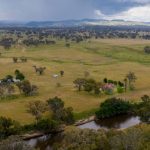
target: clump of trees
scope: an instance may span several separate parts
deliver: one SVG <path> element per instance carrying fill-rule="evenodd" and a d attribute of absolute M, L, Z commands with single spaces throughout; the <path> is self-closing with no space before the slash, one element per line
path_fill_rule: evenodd
<path fill-rule="evenodd" d="M 4 49 L 10 49 L 13 44 L 15 44 L 15 40 L 14 42 L 13 38 L 3 38 L 2 40 L 1 38 L 0 45 L 4 47 Z"/>
<path fill-rule="evenodd" d="M 23 40 L 23 42 L 22 43 L 27 46 L 38 46 L 44 44 L 48 45 L 52 45 L 56 44 L 56 41 L 52 40 L 46 40 L 48 39 L 42 40 L 44 39 L 37 39 L 30 38 Z"/>
<path fill-rule="evenodd" d="M 64 108 L 66 107 L 64 107 L 64 103 L 60 98 L 56 97 L 53 98 L 48 100 L 47 102 L 49 107 L 52 112 L 52 117 L 53 119 L 63 123 L 69 124 L 73 124 L 74 122 L 73 108 L 71 107 Z"/>
<path fill-rule="evenodd" d="M 73 124 L 75 120 L 74 121 L 73 109 L 70 107 L 65 108 L 64 106 L 64 102 L 59 98 L 57 97 L 53 97 L 55 98 L 51 98 L 45 103 L 40 101 L 36 101 L 30 102 L 27 106 L 27 112 L 34 116 L 36 121 L 35 125 L 34 126 L 37 130 L 41 130 L 45 132 L 55 132 L 59 130 L 62 130 L 61 127 L 63 124 L 67 124 L 68 125 Z M 43 118 L 43 114 L 48 111 L 49 113 L 50 111 L 51 116 L 50 118 L 46 117 L 47 118 Z"/>
<path fill-rule="evenodd" d="M 114 98 L 116 97 L 105 100 L 102 104 L 101 102 L 99 110 L 96 113 L 96 117 L 99 119 L 107 118 L 123 114 L 127 114 L 131 109 L 131 105 L 132 106 L 128 101 L 125 101 L 119 98 Z"/>
<path fill-rule="evenodd" d="M 14 57 L 12 58 L 14 63 L 18 63 L 20 59 L 20 62 L 24 63 L 27 62 L 28 59 L 25 57 L 23 56 L 21 57 L 17 58 L 19 57 Z"/>
<path fill-rule="evenodd" d="M 1 99 L 6 98 L 12 96 L 15 92 L 15 88 L 13 84 L 11 84 L 13 81 L 13 76 L 9 75 L 8 74 L 5 78 L 1 79 L 0 84 L 0 97 Z"/>
<path fill-rule="evenodd" d="M 93 79 L 78 78 L 73 82 L 75 85 L 77 89 L 78 87 L 78 91 L 84 90 L 85 91 L 89 93 L 92 92 L 96 94 L 96 95 L 100 94 L 101 90 L 100 92 L 101 84 L 100 82 L 97 82 Z"/>
<path fill-rule="evenodd" d="M 27 62 L 27 58 L 23 56 L 21 58 L 20 56 L 20 61 L 23 63 Z"/>
<path fill-rule="evenodd" d="M 22 126 L 16 121 L 9 118 L 4 117 L 0 117 L 0 140 L 3 139 L 4 139 L 12 135 L 17 135 L 23 132 L 28 131 L 35 130 L 42 131 L 48 133 L 53 133 L 64 130 L 64 126 L 62 125 L 66 124 L 69 125 L 74 123 L 74 120 L 73 109 L 70 107 L 65 108 L 64 106 L 64 102 L 59 98 L 57 97 L 55 97 L 50 99 L 45 103 L 40 101 L 36 101 L 30 102 L 29 103 L 27 106 L 27 112 L 34 116 L 36 121 L 37 122 L 28 125 Z M 52 116 L 53 117 L 44 117 L 44 113 L 47 111 L 49 111 Z"/>
<path fill-rule="evenodd" d="M 112 80 L 110 79 L 104 78 L 103 81 L 105 83 L 104 87 L 105 93 L 111 95 L 109 94 L 113 94 L 114 88 L 117 87 L 117 92 L 119 93 L 123 93 L 125 90 L 125 84 L 123 82 L 119 81 Z"/>
<path fill-rule="evenodd" d="M 40 101 L 31 101 L 33 102 L 29 102 L 29 104 L 27 106 L 27 112 L 31 114 L 35 117 L 36 122 L 38 122 L 41 118 L 42 120 L 42 115 L 45 111 L 46 113 L 47 108 L 46 104 L 44 102 Z"/>
<path fill-rule="evenodd" d="M 0 150 L 35 150 L 32 148 L 28 145 L 22 140 L 21 140 L 19 136 L 12 136 L 7 139 L 1 141 L 0 144 Z"/>
<path fill-rule="evenodd" d="M 21 128 L 20 124 L 16 121 L 9 118 L 4 117 L 0 117 L 0 139 L 2 139 L 6 138 L 11 135 L 15 135 L 20 133 Z"/>
<path fill-rule="evenodd" d="M 34 126 L 35 129 L 39 131 L 42 131 L 46 133 L 56 133 L 60 131 L 63 131 L 64 129 L 62 125 L 61 127 L 61 125 L 58 121 L 48 118 L 43 119 L 43 118 L 39 120 Z"/>
<path fill-rule="evenodd" d="M 18 62 L 18 58 L 17 57 L 13 57 L 13 62 L 16 63 Z"/>
<path fill-rule="evenodd" d="M 31 81 L 25 80 L 24 80 L 21 82 L 16 83 L 16 85 L 19 89 L 20 93 L 26 95 L 24 96 L 29 96 L 36 95 L 38 92 L 38 87 L 35 85 L 33 85 L 29 82 Z"/>
<path fill-rule="evenodd" d="M 74 128 L 68 131 L 65 131 L 63 134 L 63 140 L 58 143 L 57 141 L 54 145 L 53 148 L 57 150 L 67 150 L 65 149 L 74 150 L 99 150 L 144 150 L 149 149 L 149 138 L 150 126 L 146 125 L 142 125 L 138 127 L 133 127 L 122 131 L 110 130 L 106 131 L 101 129 L 102 130 L 95 131 L 97 130 L 85 129 L 80 129 Z"/>
<path fill-rule="evenodd" d="M 15 77 L 11 76 L 13 75 L 8 75 L 0 81 L 0 97 L 1 99 L 13 96 L 16 96 L 14 95 L 16 91 L 16 88 L 17 86 L 20 92 L 20 94 L 24 94 L 25 96 L 29 96 L 36 95 L 38 92 L 38 87 L 35 85 L 33 85 L 29 82 L 31 81 L 25 80 L 25 78 L 24 74 L 19 71 L 20 70 L 15 70 Z"/>
<path fill-rule="evenodd" d="M 78 78 L 72 82 L 76 85 L 74 86 L 79 90 L 77 91 L 82 91 L 82 90 L 87 92 L 97 94 L 95 95 L 103 94 L 103 93 L 108 95 L 112 95 L 116 90 L 119 94 L 120 93 L 126 92 L 129 88 L 129 90 L 134 90 L 135 88 L 135 84 L 134 84 L 137 79 L 136 74 L 135 76 L 134 72 L 130 72 L 127 74 L 125 79 L 123 80 L 125 81 L 118 81 L 105 78 L 104 77 L 103 82 L 98 82 L 93 79 L 88 78 L 89 74 L 90 73 L 86 72 L 84 73 L 85 77 L 86 78 Z"/>
<path fill-rule="evenodd" d="M 15 89 L 14 85 L 8 84 L 0 84 L 0 99 L 6 98 L 11 96 L 15 93 Z"/>
<path fill-rule="evenodd" d="M 138 104 L 138 107 L 136 107 L 136 113 L 139 117 L 140 115 L 140 118 L 143 122 L 148 123 L 150 123 L 150 97 L 147 95 L 145 95 L 141 97 L 142 102 Z"/>

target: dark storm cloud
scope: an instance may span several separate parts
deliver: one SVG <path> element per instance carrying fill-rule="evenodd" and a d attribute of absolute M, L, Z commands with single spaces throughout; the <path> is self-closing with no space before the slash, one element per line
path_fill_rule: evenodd
<path fill-rule="evenodd" d="M 95 16 L 94 12 L 95 10 L 99 10 L 104 14 L 106 15 L 113 14 L 128 10 L 128 9 L 139 6 L 146 5 L 150 3 L 150 0 L 0 0 L 0 19 L 3 20 L 26 20 L 24 21 L 33 20 L 58 20 L 73 19 L 90 18 L 94 18 Z"/>

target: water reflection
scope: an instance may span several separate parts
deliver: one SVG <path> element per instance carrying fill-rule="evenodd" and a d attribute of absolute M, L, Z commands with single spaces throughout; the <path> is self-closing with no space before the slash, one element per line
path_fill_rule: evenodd
<path fill-rule="evenodd" d="M 43 150 L 52 150 L 51 144 L 52 145 L 54 144 L 52 143 L 58 142 L 62 139 L 61 136 L 61 134 L 57 135 L 59 134 L 55 135 L 47 135 L 37 138 L 36 138 L 29 140 L 26 141 L 27 144 L 36 149 Z"/>
<path fill-rule="evenodd" d="M 77 126 L 82 129 L 86 128 L 93 129 L 97 129 L 95 130 L 102 128 L 107 130 L 113 128 L 118 129 L 122 129 L 130 127 L 136 125 L 140 123 L 140 118 L 136 116 L 124 115 L 122 115 L 120 116 L 107 119 L 105 119 L 98 121 L 93 121 L 89 123 L 87 123 L 83 125 Z M 33 139 L 26 141 L 27 143 L 28 144 L 33 147 L 42 150 L 52 150 L 51 146 L 55 143 L 59 143 L 63 137 L 63 135 L 62 134 L 59 134 L 55 135 L 48 135 L 38 138 Z"/>
<path fill-rule="evenodd" d="M 100 120 L 95 122 L 96 121 L 93 121 L 89 123 L 87 123 L 83 125 L 82 125 L 78 127 L 82 129 L 87 128 L 92 129 L 96 129 L 96 130 L 101 128 L 108 129 L 114 128 L 117 129 L 122 129 L 130 127 L 136 125 L 140 123 L 140 118 L 136 116 L 122 115 L 120 116 L 119 116 L 107 119 Z"/>

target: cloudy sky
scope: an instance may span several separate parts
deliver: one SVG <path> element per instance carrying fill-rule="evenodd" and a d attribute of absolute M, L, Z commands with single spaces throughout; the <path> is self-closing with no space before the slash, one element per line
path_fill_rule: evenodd
<path fill-rule="evenodd" d="M 21 21 L 40 21 L 57 20 L 78 19 L 88 18 L 105 19 L 122 19 L 126 20 L 139 21 L 150 22 L 150 0 L 0 0 L 0 20 Z"/>

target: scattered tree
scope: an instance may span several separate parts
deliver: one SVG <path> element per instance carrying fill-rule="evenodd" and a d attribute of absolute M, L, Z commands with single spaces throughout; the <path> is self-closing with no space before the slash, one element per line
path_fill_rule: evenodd
<path fill-rule="evenodd" d="M 25 78 L 24 74 L 19 71 L 20 70 L 15 70 L 16 79 L 20 79 L 18 80 L 23 81 Z"/>
<path fill-rule="evenodd" d="M 85 79 L 81 78 L 77 78 L 73 83 L 75 84 L 79 91 L 81 91 L 82 88 L 85 83 Z"/>
<path fill-rule="evenodd" d="M 47 67 L 39 67 L 39 68 L 35 66 L 32 66 L 35 68 L 35 72 L 39 74 L 40 75 L 42 75 L 44 72 L 46 68 Z"/>
<path fill-rule="evenodd" d="M 137 78 L 134 73 L 135 72 L 130 72 L 126 75 L 126 79 L 127 78 L 129 82 L 129 86 L 130 90 L 134 90 L 135 86 L 134 88 L 134 84 L 137 79 Z"/>
<path fill-rule="evenodd" d="M 28 110 L 27 108 L 28 113 L 32 114 L 35 118 L 37 122 L 38 121 L 42 118 L 42 114 L 47 110 L 47 108 L 46 104 L 40 101 L 32 101 L 34 102 L 29 102 L 29 104 L 27 106 Z"/>
<path fill-rule="evenodd" d="M 1 117 L 0 118 L 0 139 L 3 139 L 11 135 L 14 135 L 19 133 L 20 131 L 20 124 L 17 122 L 9 118 Z"/>
<path fill-rule="evenodd" d="M 27 80 L 23 80 L 23 81 L 16 84 L 20 91 L 22 93 L 26 96 L 29 96 L 37 94 L 37 91 L 38 89 L 36 85 L 31 85 L 31 83 Z"/>
<path fill-rule="evenodd" d="M 150 54 L 150 46 L 146 46 L 145 48 L 144 46 L 144 51 L 146 54 Z"/>
<path fill-rule="evenodd" d="M 18 58 L 17 57 L 13 57 L 13 62 L 16 63 L 18 62 Z"/>
<path fill-rule="evenodd" d="M 64 75 L 64 71 L 63 70 L 61 71 L 60 72 L 61 77 L 65 76 Z"/>
<path fill-rule="evenodd" d="M 27 62 L 27 58 L 25 57 L 21 57 L 20 59 L 22 63 Z"/>
<path fill-rule="evenodd" d="M 51 109 L 53 113 L 52 118 L 55 120 L 66 123 L 66 124 L 70 124 L 74 123 L 74 119 L 73 110 L 71 107 L 65 108 L 64 107 L 64 103 L 60 98 L 56 97 L 55 97 L 51 99 L 50 99 L 47 101 L 50 108 L 50 111 Z"/>

